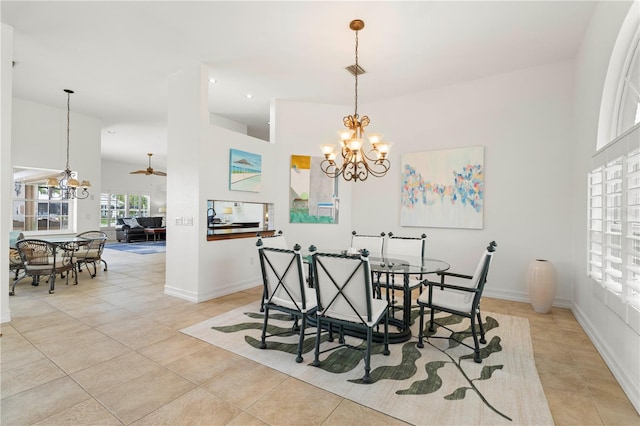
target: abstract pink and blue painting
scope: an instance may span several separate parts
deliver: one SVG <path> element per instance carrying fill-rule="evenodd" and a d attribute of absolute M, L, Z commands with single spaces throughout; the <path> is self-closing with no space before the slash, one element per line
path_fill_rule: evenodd
<path fill-rule="evenodd" d="M 401 226 L 483 229 L 484 179 L 484 147 L 469 147 L 455 149 L 408 153 L 402 155 L 401 164 Z"/>

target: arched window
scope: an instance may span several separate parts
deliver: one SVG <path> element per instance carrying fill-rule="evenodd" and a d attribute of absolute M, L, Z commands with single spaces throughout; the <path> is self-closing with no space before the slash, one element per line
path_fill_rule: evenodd
<path fill-rule="evenodd" d="M 637 31 L 635 37 L 631 50 L 628 54 L 626 72 L 622 80 L 622 86 L 621 95 L 619 101 L 619 109 L 617 121 L 617 132 L 616 136 L 619 136 L 640 122 L 640 31 Z"/>
<path fill-rule="evenodd" d="M 592 278 L 592 293 L 640 335 L 640 0 L 632 5 L 621 29 L 611 56 L 602 97 L 598 130 L 597 151 L 593 157 L 592 169 L 588 176 L 588 253 L 587 273 Z"/>

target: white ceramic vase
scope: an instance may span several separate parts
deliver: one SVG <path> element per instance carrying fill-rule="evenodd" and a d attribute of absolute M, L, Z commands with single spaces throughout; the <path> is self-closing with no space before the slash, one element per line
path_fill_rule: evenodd
<path fill-rule="evenodd" d="M 527 276 L 527 283 L 530 300 L 535 312 L 540 313 L 548 313 L 551 309 L 557 290 L 557 276 L 555 266 L 547 260 L 541 259 L 534 259 L 529 265 Z"/>

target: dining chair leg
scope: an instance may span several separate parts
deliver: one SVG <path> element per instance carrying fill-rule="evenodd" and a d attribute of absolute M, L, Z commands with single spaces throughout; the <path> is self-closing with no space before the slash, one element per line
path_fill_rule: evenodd
<path fill-rule="evenodd" d="M 296 361 L 297 363 L 301 363 L 303 361 L 302 352 L 303 345 L 304 341 L 306 324 L 306 315 L 303 315 L 302 318 L 301 322 L 301 326 L 299 332 L 298 352 L 297 354 Z"/>
<path fill-rule="evenodd" d="M 386 314 L 385 312 L 384 334 L 384 340 L 383 338 L 384 343 L 384 347 L 383 354 L 384 355 L 386 356 L 390 354 L 389 348 L 388 335 L 388 310 Z"/>
<path fill-rule="evenodd" d="M 371 354 L 372 332 L 372 328 L 367 326 L 367 340 L 365 356 L 365 374 L 362 379 L 364 383 L 371 383 L 370 372 L 370 360 Z"/>
<path fill-rule="evenodd" d="M 55 289 L 55 280 L 57 273 L 54 272 L 50 277 L 49 280 L 50 285 L 49 294 L 53 294 Z"/>
<path fill-rule="evenodd" d="M 266 348 L 266 333 L 267 329 L 268 317 L 269 310 L 265 306 L 264 311 L 264 318 L 262 330 L 261 341 L 260 346 L 261 350 Z"/>
<path fill-rule="evenodd" d="M 476 327 L 475 320 L 475 316 L 471 314 L 471 330 L 474 342 L 474 360 L 477 364 L 482 362 L 482 360 L 480 356 L 480 351 L 479 344 Z"/>
<path fill-rule="evenodd" d="M 316 337 L 314 355 L 314 360 L 312 363 L 313 366 L 318 367 L 320 366 L 319 356 L 320 352 L 320 340 L 322 324 L 320 319 L 318 316 L 317 320 L 316 329 Z M 329 332 L 331 336 L 331 331 L 329 331 Z"/>
<path fill-rule="evenodd" d="M 478 324 L 480 331 L 480 343 L 485 344 L 487 343 L 485 337 L 485 333 L 484 328 L 482 322 L 480 311 L 478 309 L 477 316 Z"/>

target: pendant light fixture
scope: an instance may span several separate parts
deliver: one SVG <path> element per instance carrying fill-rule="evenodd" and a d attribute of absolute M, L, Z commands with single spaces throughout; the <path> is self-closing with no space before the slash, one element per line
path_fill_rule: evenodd
<path fill-rule="evenodd" d="M 367 136 L 372 147 L 369 151 L 365 152 L 364 140 L 365 128 L 370 122 L 368 116 L 358 116 L 358 75 L 366 72 L 358 65 L 358 32 L 364 28 L 364 21 L 358 19 L 350 22 L 350 29 L 355 31 L 355 65 L 347 68 L 355 77 L 355 109 L 354 114 L 342 118 L 345 129 L 338 131 L 340 138 L 339 153 L 335 144 L 325 144 L 320 146 L 321 150 L 325 157 L 321 164 L 321 169 L 328 177 L 335 178 L 341 176 L 348 181 L 366 180 L 368 176 L 381 177 L 385 175 L 391 166 L 387 156 L 392 144 L 382 141 L 383 134 L 371 133 Z M 342 164 L 335 163 L 339 154 Z"/>
<path fill-rule="evenodd" d="M 66 167 L 59 177 L 52 177 L 47 179 L 46 185 L 49 189 L 49 198 L 74 199 L 86 199 L 89 195 L 88 189 L 92 186 L 88 180 L 78 181 L 76 172 L 72 172 L 69 166 L 70 132 L 70 94 L 75 93 L 69 89 L 63 89 L 67 94 L 67 131 L 66 154 Z"/>

